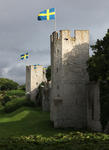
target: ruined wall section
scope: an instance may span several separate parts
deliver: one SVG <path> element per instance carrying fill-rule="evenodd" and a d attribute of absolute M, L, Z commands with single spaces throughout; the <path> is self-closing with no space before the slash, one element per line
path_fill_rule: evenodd
<path fill-rule="evenodd" d="M 88 129 L 92 130 L 93 131 L 102 131 L 102 128 L 100 120 L 100 88 L 99 83 L 94 82 L 90 82 L 87 86 L 88 91 L 88 95 L 87 108 L 87 125 Z"/>
<path fill-rule="evenodd" d="M 88 76 L 86 70 L 86 61 L 88 60 L 89 54 L 89 33 L 86 29 L 86 31 L 76 30 L 75 32 L 75 36 L 73 39 L 70 35 L 70 31 L 68 30 L 62 30 L 64 31 L 60 31 L 60 35 L 56 32 L 53 33 L 51 37 L 51 45 L 52 73 L 52 85 L 51 92 L 52 90 L 51 107 L 51 119 L 54 123 L 55 128 L 56 127 L 68 127 L 85 128 L 87 123 L 87 118 L 86 113 L 87 109 L 87 103 L 86 84 L 88 81 Z"/>

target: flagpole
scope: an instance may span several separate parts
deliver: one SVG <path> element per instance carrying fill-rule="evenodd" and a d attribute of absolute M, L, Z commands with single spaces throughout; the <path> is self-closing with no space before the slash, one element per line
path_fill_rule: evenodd
<path fill-rule="evenodd" d="M 54 24 L 55 30 L 56 32 L 56 7 L 55 9 L 55 19 Z"/>

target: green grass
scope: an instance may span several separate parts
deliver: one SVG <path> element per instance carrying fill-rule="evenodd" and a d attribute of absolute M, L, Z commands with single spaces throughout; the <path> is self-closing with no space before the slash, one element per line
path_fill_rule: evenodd
<path fill-rule="evenodd" d="M 35 106 L 34 103 L 29 100 L 26 99 L 25 96 L 21 96 L 23 97 L 18 97 L 14 98 L 6 103 L 4 107 L 4 111 L 8 113 L 13 112 L 20 108 L 24 106 L 31 106 L 31 107 Z"/>
<path fill-rule="evenodd" d="M 67 130 L 61 129 L 54 129 L 52 124 L 50 121 L 49 117 L 49 113 L 45 112 L 42 112 L 40 108 L 35 109 L 37 108 L 22 107 L 22 108 L 16 110 L 16 111 L 7 114 L 2 112 L 0 115 L 0 150 L 28 150 L 58 150 L 56 149 L 63 150 L 109 150 L 109 135 L 107 135 L 100 133 L 87 133 L 89 132 L 84 133 L 76 131 L 73 131 L 73 129 L 65 129 Z"/>
<path fill-rule="evenodd" d="M 32 107 L 33 106 L 30 102 L 26 100 L 24 95 L 24 91 L 20 90 L 13 90 L 11 91 L 7 91 L 7 95 L 13 98 L 9 102 L 8 101 L 4 107 L 0 106 L 0 150 L 58 150 L 109 150 L 109 135 L 108 135 L 101 133 L 95 133 L 83 132 L 75 131 L 72 129 L 57 129 L 53 128 L 53 124 L 51 123 L 49 113 L 47 112 L 42 112 L 40 108 Z M 25 107 L 27 106 L 32 106 L 30 107 Z"/>
<path fill-rule="evenodd" d="M 67 131 L 60 129 L 62 130 L 56 129 L 54 129 L 49 119 L 49 113 L 45 112 L 43 112 L 39 109 L 26 107 L 23 107 L 12 113 L 6 114 L 4 113 L 0 114 L 0 137 L 14 136 L 29 135 L 38 135 L 40 134 L 44 136 L 52 136 L 60 132 L 67 132 Z"/>

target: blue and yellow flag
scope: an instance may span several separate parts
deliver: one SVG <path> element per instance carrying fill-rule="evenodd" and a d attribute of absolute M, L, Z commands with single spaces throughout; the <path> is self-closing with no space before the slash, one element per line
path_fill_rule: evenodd
<path fill-rule="evenodd" d="M 34 65 L 34 69 L 37 69 L 37 65 Z"/>
<path fill-rule="evenodd" d="M 29 54 L 28 53 L 20 55 L 20 58 L 21 60 L 28 59 Z"/>
<path fill-rule="evenodd" d="M 44 70 L 47 70 L 47 67 L 44 67 Z"/>
<path fill-rule="evenodd" d="M 43 11 L 38 14 L 38 19 L 39 21 L 46 20 L 55 20 L 55 8 L 50 8 L 52 9 L 48 9 Z"/>

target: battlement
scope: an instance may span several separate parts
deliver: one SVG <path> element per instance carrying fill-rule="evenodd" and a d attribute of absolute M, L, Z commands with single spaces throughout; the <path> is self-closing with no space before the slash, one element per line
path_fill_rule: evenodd
<path fill-rule="evenodd" d="M 74 41 L 78 41 L 80 43 L 84 42 L 89 43 L 89 31 L 87 30 L 74 30 L 74 37 L 71 37 L 71 31 L 69 30 L 61 30 L 58 32 L 56 31 L 52 33 L 51 37 L 50 35 L 51 41 L 52 42 L 59 40 L 63 40 L 68 41 L 69 40 Z"/>

